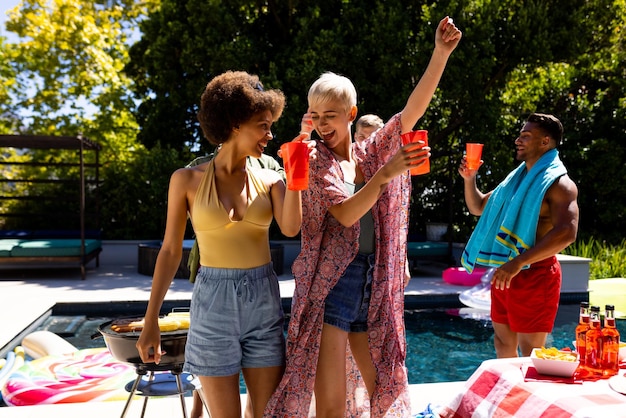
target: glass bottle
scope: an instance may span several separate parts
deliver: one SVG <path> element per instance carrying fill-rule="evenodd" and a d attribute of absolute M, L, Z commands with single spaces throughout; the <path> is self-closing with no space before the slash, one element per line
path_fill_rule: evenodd
<path fill-rule="evenodd" d="M 603 349 L 602 354 L 602 367 L 604 376 L 612 376 L 618 373 L 619 369 L 619 353 L 620 335 L 616 327 L 614 312 L 614 305 L 605 305 L 605 315 L 604 326 L 602 330 Z"/>
<path fill-rule="evenodd" d="M 576 350 L 579 355 L 580 362 L 580 366 L 585 366 L 586 346 L 586 333 L 590 327 L 589 308 L 589 303 L 585 301 L 580 303 L 580 307 L 579 322 L 575 330 L 575 336 Z"/>
<path fill-rule="evenodd" d="M 585 359 L 585 369 L 595 375 L 603 375 L 602 364 L 602 355 L 603 341 L 600 316 L 600 307 L 595 305 L 590 307 L 590 327 L 586 334 L 586 338 L 585 342 L 586 346 Z"/>

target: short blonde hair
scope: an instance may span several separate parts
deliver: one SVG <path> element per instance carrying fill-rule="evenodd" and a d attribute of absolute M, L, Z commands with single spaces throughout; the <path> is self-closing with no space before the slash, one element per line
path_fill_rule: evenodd
<path fill-rule="evenodd" d="M 355 129 L 361 129 L 366 128 L 373 127 L 377 129 L 382 128 L 384 124 L 383 120 L 378 116 L 374 114 L 367 114 L 360 117 L 357 121 L 355 125 Z"/>
<path fill-rule="evenodd" d="M 328 102 L 334 100 L 339 100 L 345 104 L 346 110 L 350 110 L 353 106 L 356 106 L 357 98 L 356 90 L 352 82 L 347 77 L 336 74 L 332 72 L 325 72 L 313 83 L 308 92 L 308 102 L 309 106 Z"/>

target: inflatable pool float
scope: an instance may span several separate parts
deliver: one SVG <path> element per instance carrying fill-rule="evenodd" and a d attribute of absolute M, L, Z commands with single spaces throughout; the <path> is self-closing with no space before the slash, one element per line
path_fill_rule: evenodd
<path fill-rule="evenodd" d="M 76 352 L 78 349 L 66 340 L 56 334 L 49 331 L 42 330 L 33 332 L 25 336 L 20 344 L 24 349 L 26 355 L 33 359 L 37 359 L 43 357 L 53 355 L 62 355 Z"/>
<path fill-rule="evenodd" d="M 491 301 L 490 288 L 491 290 L 491 279 L 495 270 L 494 268 L 490 268 L 485 272 L 481 278 L 481 283 L 460 293 L 459 295 L 459 299 L 461 303 L 472 308 L 490 311 Z"/>
<path fill-rule="evenodd" d="M 468 307 L 464 307 L 459 309 L 457 315 L 465 319 L 469 319 L 481 321 L 488 321 L 491 319 L 490 314 L 490 310 L 482 309 Z"/>
<path fill-rule="evenodd" d="M 2 396 L 6 404 L 10 406 L 17 406 L 100 401 L 127 400 L 128 396 L 125 386 L 128 381 L 136 379 L 136 372 L 134 366 L 115 360 L 106 347 L 79 350 L 69 354 L 45 356 L 28 362 L 8 376 L 5 384 L 1 389 Z"/>
<path fill-rule="evenodd" d="M 484 268 L 475 268 L 472 273 L 468 273 L 464 267 L 451 267 L 443 271 L 442 277 L 445 282 L 453 285 L 468 286 L 475 286 L 481 282 L 481 278 L 485 273 L 488 270 Z"/>
<path fill-rule="evenodd" d="M 25 354 L 24 350 L 21 346 L 17 346 L 13 351 L 8 352 L 6 359 L 2 359 L 2 365 L 0 369 L 0 388 L 4 387 L 7 380 L 11 374 L 23 366 L 25 361 Z M 0 400 L 3 398 L 0 392 Z"/>

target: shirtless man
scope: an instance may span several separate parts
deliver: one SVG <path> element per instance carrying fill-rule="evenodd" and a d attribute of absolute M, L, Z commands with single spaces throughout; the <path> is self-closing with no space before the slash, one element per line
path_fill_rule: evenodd
<path fill-rule="evenodd" d="M 561 283 L 561 271 L 556 255 L 576 240 L 579 212 L 577 201 L 578 190 L 576 185 L 568 176 L 558 157 L 556 150 L 562 139 L 563 129 L 561 122 L 552 115 L 534 113 L 529 116 L 515 142 L 516 160 L 524 162 L 517 168 L 522 179 L 537 164 L 542 170 L 538 177 L 544 176 L 558 162 L 562 171 L 557 171 L 551 183 L 547 184 L 543 197 L 538 193 L 529 192 L 524 200 L 535 200 L 534 205 L 540 204 L 534 239 L 530 239 L 531 244 L 524 248 L 517 231 L 510 231 L 521 251 L 510 253 L 504 260 L 497 260 L 497 256 L 486 256 L 485 247 L 500 239 L 501 233 L 492 237 L 488 235 L 481 240 L 488 244 L 476 243 L 481 248 L 479 255 L 469 260 L 470 264 L 483 264 L 497 268 L 493 274 L 491 293 L 492 302 L 491 314 L 494 331 L 494 342 L 497 358 L 518 357 L 518 347 L 522 356 L 529 356 L 533 348 L 544 346 L 548 334 L 552 329 L 558 308 Z M 483 215 L 490 204 L 490 198 L 504 183 L 488 193 L 483 193 L 477 188 L 476 181 L 477 170 L 468 170 L 464 156 L 458 170 L 464 181 L 464 197 L 470 213 L 477 216 Z M 506 195 L 509 202 L 514 201 L 521 187 Z M 530 214 L 525 205 L 518 215 L 524 217 Z M 548 157 L 553 158 L 550 165 L 546 165 L 545 161 Z M 502 203 L 505 211 L 508 203 Z M 506 179 L 512 178 L 513 171 Z"/>

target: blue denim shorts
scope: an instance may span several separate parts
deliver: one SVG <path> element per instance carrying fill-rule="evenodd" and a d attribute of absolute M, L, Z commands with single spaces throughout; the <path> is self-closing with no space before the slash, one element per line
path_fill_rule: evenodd
<path fill-rule="evenodd" d="M 325 302 L 324 323 L 337 327 L 347 332 L 363 332 L 367 331 L 367 318 L 371 293 L 371 289 L 374 259 L 374 254 L 359 254 L 355 258 L 348 266 L 343 274 L 328 295 Z"/>
<path fill-rule="evenodd" d="M 191 323 L 186 343 L 184 371 L 199 376 L 228 376 L 239 373 L 242 368 L 255 368 L 281 366 L 285 364 L 284 315 L 281 302 L 278 281 L 271 263 L 260 267 L 249 269 L 238 269 L 201 267 L 195 280 L 190 309 Z"/>

